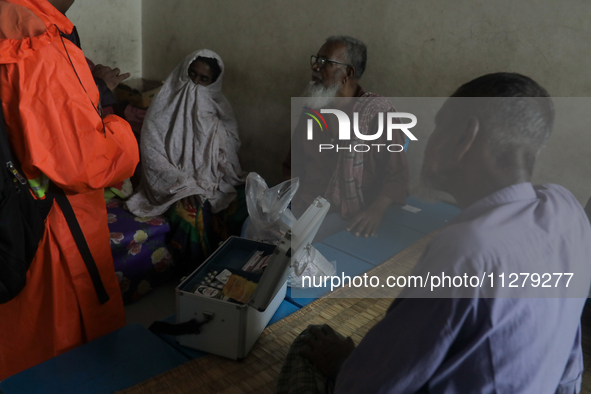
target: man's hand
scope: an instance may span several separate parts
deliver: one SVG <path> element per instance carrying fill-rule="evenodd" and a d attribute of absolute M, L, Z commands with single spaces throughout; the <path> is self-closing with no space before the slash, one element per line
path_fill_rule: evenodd
<path fill-rule="evenodd" d="M 130 76 L 130 73 L 120 74 L 120 69 L 118 68 L 111 69 L 110 67 L 99 64 L 98 63 L 92 71 L 93 77 L 102 79 L 110 90 L 114 90 L 117 86 L 117 85 Z"/>
<path fill-rule="evenodd" d="M 311 325 L 308 329 L 309 336 L 304 340 L 311 350 L 302 350 L 300 354 L 306 357 L 326 376 L 333 379 L 337 376 L 343 363 L 348 356 L 353 352 L 355 345 L 353 341 L 350 337 L 343 339 L 337 335 L 331 327 L 325 324 L 319 328 Z"/>
<path fill-rule="evenodd" d="M 387 208 L 391 204 L 391 200 L 388 198 L 383 196 L 379 196 L 370 207 L 354 216 L 349 223 L 347 230 L 351 232 L 356 236 L 362 235 L 365 237 L 377 235 L 377 231 Z"/>

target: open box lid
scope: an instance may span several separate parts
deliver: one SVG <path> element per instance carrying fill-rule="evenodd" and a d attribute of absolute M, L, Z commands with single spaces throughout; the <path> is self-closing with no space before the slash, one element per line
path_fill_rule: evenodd
<path fill-rule="evenodd" d="M 316 234 L 330 207 L 330 203 L 325 199 L 321 197 L 317 197 L 296 223 L 291 230 L 287 232 L 275 249 L 272 257 L 260 280 L 254 293 L 247 304 L 260 311 L 264 311 L 268 306 L 288 278 L 292 261 L 298 261 L 305 255 L 308 245 L 310 245 Z"/>

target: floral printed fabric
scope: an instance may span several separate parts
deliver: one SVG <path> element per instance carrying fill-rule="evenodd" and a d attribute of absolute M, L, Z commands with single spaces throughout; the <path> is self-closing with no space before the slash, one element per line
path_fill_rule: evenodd
<path fill-rule="evenodd" d="M 244 185 L 236 186 L 237 196 L 225 210 L 214 214 L 208 201 L 203 205 L 194 206 L 185 199 L 179 201 L 171 206 L 167 213 L 167 217 L 171 227 L 170 240 L 171 250 L 174 254 L 175 260 L 178 264 L 178 271 L 185 276 L 195 270 L 212 253 L 217 249 L 218 245 L 232 235 L 240 235 L 243 223 L 248 215 L 246 204 Z"/>
<path fill-rule="evenodd" d="M 107 203 L 108 219 L 110 233 L 111 247 L 116 273 L 123 296 L 124 302 L 128 303 L 136 300 L 149 291 L 155 286 L 173 277 L 173 261 L 172 256 L 166 244 L 170 229 L 169 223 L 161 216 L 149 218 L 141 218 L 135 216 L 121 207 L 122 201 L 117 199 L 113 199 Z"/>

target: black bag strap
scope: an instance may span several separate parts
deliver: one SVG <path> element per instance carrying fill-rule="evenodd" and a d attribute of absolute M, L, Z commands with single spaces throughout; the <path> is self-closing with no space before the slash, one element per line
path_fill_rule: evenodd
<path fill-rule="evenodd" d="M 2 103 L 0 100 L 0 147 L 2 152 L 3 162 L 1 163 L 2 167 L 12 174 L 21 185 L 28 185 L 24 177 L 18 170 L 16 165 L 11 151 L 7 133 L 5 121 L 2 108 Z"/>
<path fill-rule="evenodd" d="M 3 114 L 1 110 L 0 112 L 0 140 L 1 138 L 0 144 L 0 148 L 1 146 L 3 156 L 6 161 L 7 162 L 2 163 L 3 166 L 6 166 L 8 162 L 12 161 L 12 156 L 9 147 L 9 141 L 8 141 L 4 125 L 5 124 Z"/>
<path fill-rule="evenodd" d="M 175 336 L 183 335 L 196 334 L 194 335 L 200 334 L 202 326 L 208 323 L 213 320 L 213 315 L 207 313 L 204 320 L 200 322 L 195 319 L 193 319 L 183 323 L 175 324 L 170 323 L 161 321 L 157 321 L 151 324 L 148 330 L 156 334 L 163 334 Z"/>
<path fill-rule="evenodd" d="M 2 103 L 0 100 L 0 140 L 0 147 L 4 156 L 5 160 L 9 161 L 13 160 L 9 146 L 9 142 L 7 134 L 3 112 L 2 107 Z M 6 165 L 3 162 L 2 165 Z"/>
<path fill-rule="evenodd" d="M 98 269 L 80 226 L 76 217 L 73 209 L 68 199 L 63 190 L 56 185 L 52 184 L 53 188 L 54 198 L 61 209 L 70 229 L 79 251 L 83 259 L 88 272 L 90 275 L 95 291 L 101 304 L 106 303 L 110 298 L 101 279 Z"/>

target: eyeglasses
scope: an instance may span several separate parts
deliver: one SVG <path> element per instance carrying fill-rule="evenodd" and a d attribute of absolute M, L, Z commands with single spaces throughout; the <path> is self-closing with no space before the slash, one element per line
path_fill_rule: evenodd
<path fill-rule="evenodd" d="M 350 67 L 354 67 L 352 65 L 345 63 L 329 59 L 325 57 L 315 56 L 317 55 L 312 55 L 310 59 L 310 65 L 312 66 L 317 65 L 319 69 L 321 69 L 328 63 L 333 63 L 343 65 Z"/>

